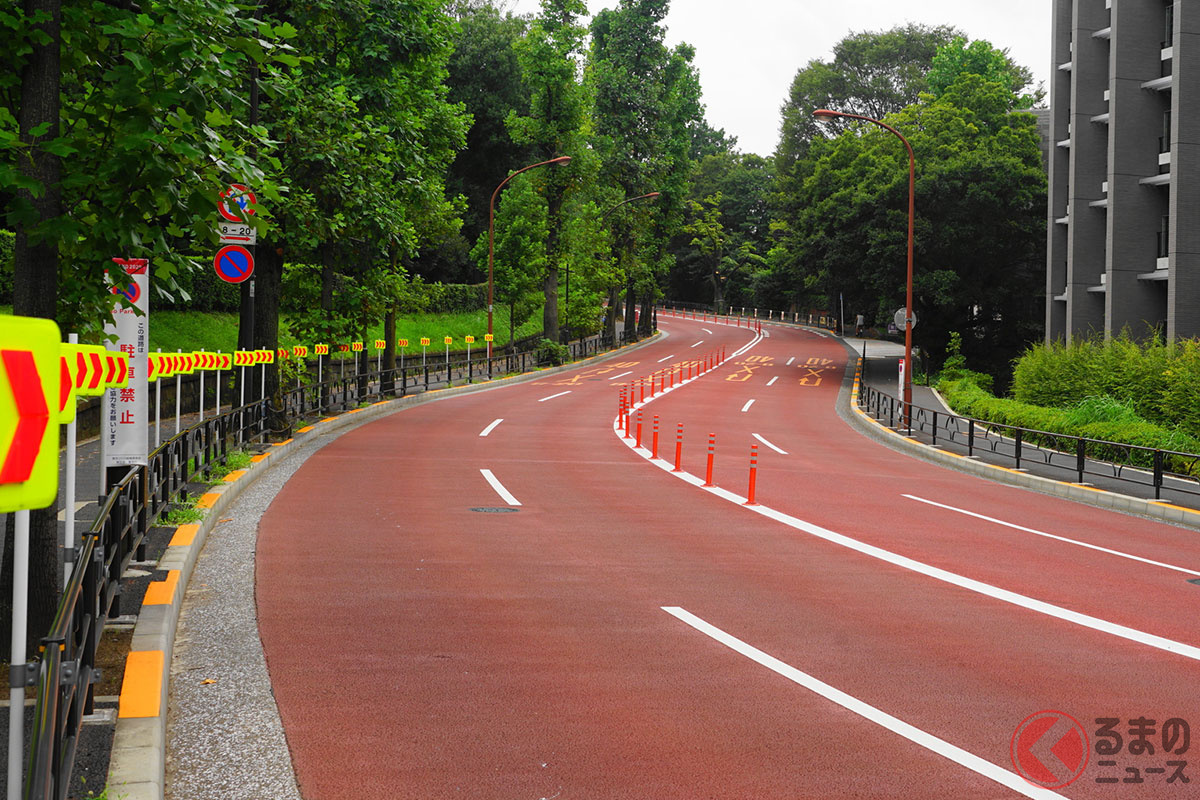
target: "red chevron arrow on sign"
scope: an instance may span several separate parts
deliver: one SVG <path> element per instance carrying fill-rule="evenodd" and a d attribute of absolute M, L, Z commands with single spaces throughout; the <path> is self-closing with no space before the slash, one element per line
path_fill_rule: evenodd
<path fill-rule="evenodd" d="M 115 379 L 117 371 L 116 362 L 117 359 L 111 355 L 106 355 L 105 358 L 107 372 L 103 381 L 107 384 L 112 384 L 116 382 Z"/>
<path fill-rule="evenodd" d="M 18 421 L 8 454 L 0 471 L 0 484 L 21 483 L 29 479 L 35 462 L 38 456 L 43 435 L 49 422 L 49 410 L 46 405 L 42 383 L 31 351 L 4 350 L 0 352 L 16 406 Z"/>
<path fill-rule="evenodd" d="M 72 385 L 73 382 L 66 355 L 60 355 L 60 399 L 59 412 L 64 411 L 70 398 Z"/>
<path fill-rule="evenodd" d="M 128 358 L 115 357 L 117 364 L 117 378 L 116 383 L 120 384 L 125 382 L 127 378 L 128 368 Z"/>
<path fill-rule="evenodd" d="M 103 376 L 103 365 L 99 353 L 91 352 L 89 356 L 90 365 L 87 367 L 89 380 L 88 384 L 88 388 L 93 390 L 99 387 Z"/>

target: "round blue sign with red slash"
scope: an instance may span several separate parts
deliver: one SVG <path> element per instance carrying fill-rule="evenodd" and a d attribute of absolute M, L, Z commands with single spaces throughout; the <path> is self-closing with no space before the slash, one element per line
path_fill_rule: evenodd
<path fill-rule="evenodd" d="M 129 286 L 123 289 L 117 286 L 112 287 L 111 292 L 114 294 L 120 294 L 126 297 L 130 303 L 136 304 L 140 297 L 141 290 L 136 282 L 131 282 Z"/>
<path fill-rule="evenodd" d="M 243 246 L 237 245 L 229 245 L 220 249 L 214 259 L 214 267 L 218 276 L 223 280 L 230 283 L 241 283 L 247 279 L 253 274 L 254 266 L 254 258 L 251 252 Z"/>

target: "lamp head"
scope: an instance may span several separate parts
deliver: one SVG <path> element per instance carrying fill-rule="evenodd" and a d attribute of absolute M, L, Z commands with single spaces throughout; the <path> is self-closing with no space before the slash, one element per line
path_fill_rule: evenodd
<path fill-rule="evenodd" d="M 841 113 L 825 109 L 817 109 L 812 112 L 814 117 L 825 118 L 833 118 L 843 116 Z"/>

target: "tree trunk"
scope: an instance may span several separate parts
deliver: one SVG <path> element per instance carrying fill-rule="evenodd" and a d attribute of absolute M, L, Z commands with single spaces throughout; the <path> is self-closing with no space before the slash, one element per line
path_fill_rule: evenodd
<path fill-rule="evenodd" d="M 388 344 L 383 352 L 382 367 L 387 377 L 381 377 L 381 392 L 390 393 L 394 391 L 395 381 L 394 371 L 396 367 L 396 328 L 397 314 L 395 308 L 389 308 L 385 314 L 383 329 L 383 338 Z"/>
<path fill-rule="evenodd" d="M 45 44 L 34 44 L 23 72 L 17 114 L 20 140 L 30 146 L 29 157 L 17 159 L 22 174 L 39 182 L 43 190 L 38 197 L 23 189 L 18 195 L 31 204 L 39 224 L 57 218 L 61 212 L 60 159 L 37 146 L 59 136 L 61 64 L 61 0 L 25 0 L 26 15 L 47 15 L 46 21 L 37 26 L 49 38 Z M 29 606 L 25 658 L 36 655 L 36 644 L 49 629 L 59 600 L 61 573 L 58 560 L 57 500 L 46 508 L 30 511 Z M 58 263 L 58 243 L 56 238 L 31 236 L 25 226 L 17 224 L 14 244 L 13 315 L 56 318 Z M 0 582 L 0 615 L 3 619 L 1 649 L 7 658 L 11 640 L 12 560 L 5 561 Z M 43 135 L 35 137 L 31 132 L 43 123 L 49 126 Z M 14 534 L 6 532 L 6 541 Z"/>
<path fill-rule="evenodd" d="M 255 277 L 257 281 L 254 335 L 259 348 L 278 351 L 278 319 L 283 259 L 282 249 L 270 241 L 264 246 L 259 246 L 256 260 Z M 277 361 L 265 366 L 265 395 L 271 399 L 271 409 L 269 413 L 268 426 L 271 431 L 282 438 L 287 438 L 290 425 L 286 419 L 280 388 L 280 365 Z"/>
<path fill-rule="evenodd" d="M 639 336 L 647 336 L 653 334 L 653 314 L 654 302 L 652 294 L 648 294 L 643 297 L 641 304 L 641 315 L 638 321 L 638 328 Z"/>
<path fill-rule="evenodd" d="M 627 342 L 636 338 L 636 321 L 637 317 L 636 304 L 636 294 L 632 277 L 628 279 L 626 288 L 625 305 L 624 331 Z"/>
<path fill-rule="evenodd" d="M 722 314 L 726 310 L 725 299 L 722 281 L 718 278 L 713 279 L 714 294 L 713 309 L 716 314 Z"/>
<path fill-rule="evenodd" d="M 543 311 L 543 337 L 551 341 L 557 342 L 559 338 L 558 297 L 558 272 L 552 268 L 546 274 L 543 284 L 545 300 Z"/>
<path fill-rule="evenodd" d="M 618 287 L 611 287 L 608 293 L 608 301 L 604 324 L 604 332 L 611 343 L 615 343 L 616 335 L 616 323 L 620 300 L 620 291 Z"/>

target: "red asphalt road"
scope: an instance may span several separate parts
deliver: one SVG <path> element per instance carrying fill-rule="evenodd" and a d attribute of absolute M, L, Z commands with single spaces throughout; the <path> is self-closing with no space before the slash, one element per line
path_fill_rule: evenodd
<path fill-rule="evenodd" d="M 948 758 L 756 663 L 662 610 L 677 606 L 821 682 L 1010 773 L 1010 739 L 1023 718 L 1046 708 L 1074 715 L 1094 743 L 1097 718 L 1115 718 L 1127 746 L 1129 719 L 1155 719 L 1154 754 L 1091 755 L 1078 780 L 1056 791 L 1064 797 L 1172 797 L 1189 793 L 1171 774 L 1159 729 L 1168 718 L 1195 719 L 1196 652 L 1170 652 L 964 588 L 795 529 L 678 479 L 633 452 L 613 431 L 619 384 L 725 346 L 730 354 L 753 338 L 745 329 L 660 317 L 663 341 L 573 372 L 418 406 L 348 433 L 314 455 L 283 489 L 260 525 L 257 568 L 259 621 L 270 673 L 303 795 L 309 800 L 370 797 L 579 798 L 1003 798 L 1022 794 Z M 1195 648 L 1200 642 L 1195 606 L 1200 553 L 1194 533 L 965 476 L 897 453 L 857 433 L 835 413 L 847 355 L 840 342 L 798 330 L 769 328 L 770 336 L 705 376 L 646 404 L 643 436 L 649 447 L 651 415 L 660 416 L 660 458 L 673 459 L 676 424 L 685 424 L 684 470 L 703 478 L 707 436 L 718 436 L 714 483 L 744 497 L 754 433 L 788 454 L 759 445 L 758 503 L 905 558 L 1019 595 Z M 905 494 L 1117 552 L 1101 552 L 914 500 Z M 1061 726 L 1032 748 L 1058 781 L 1071 771 L 1048 752 L 1064 730 Z M 475 512 L 508 505 L 479 472 L 486 468 L 521 504 L 514 513 Z M 1097 784 L 1151 768 L 1141 784 Z M 1132 560 L 1125 555 L 1163 562 L 1195 573 Z"/>

